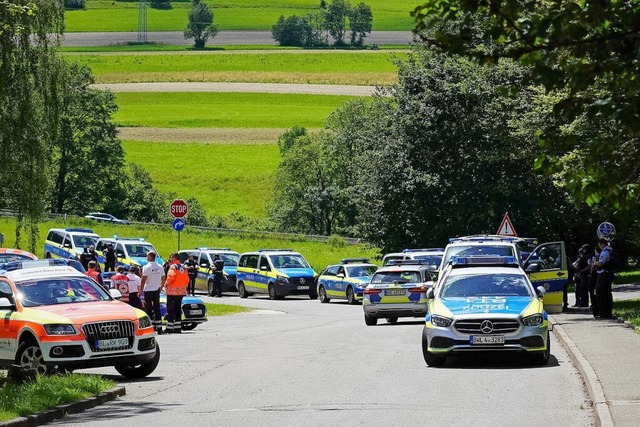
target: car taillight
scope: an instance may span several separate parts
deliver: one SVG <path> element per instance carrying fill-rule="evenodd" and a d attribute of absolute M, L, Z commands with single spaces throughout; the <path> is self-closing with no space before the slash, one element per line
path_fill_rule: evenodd
<path fill-rule="evenodd" d="M 414 293 L 422 293 L 426 292 L 426 287 L 420 286 L 422 287 L 417 287 L 411 288 L 410 287 L 409 292 Z"/>
<path fill-rule="evenodd" d="M 372 288 L 365 288 L 363 292 L 365 295 L 380 294 L 382 291 L 383 290 Z"/>

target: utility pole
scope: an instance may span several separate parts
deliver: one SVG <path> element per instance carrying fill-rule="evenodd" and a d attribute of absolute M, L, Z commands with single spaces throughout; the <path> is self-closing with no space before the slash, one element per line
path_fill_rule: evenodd
<path fill-rule="evenodd" d="M 138 25 L 138 29 L 137 42 L 142 44 L 147 43 L 147 0 L 140 0 L 139 6 Z"/>

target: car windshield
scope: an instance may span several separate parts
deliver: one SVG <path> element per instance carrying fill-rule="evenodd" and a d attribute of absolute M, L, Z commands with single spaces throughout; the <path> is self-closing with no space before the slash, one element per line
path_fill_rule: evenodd
<path fill-rule="evenodd" d="M 76 235 L 72 236 L 74 244 L 77 248 L 82 248 L 91 246 L 95 246 L 96 243 L 98 239 L 98 237 L 93 236 L 79 235 Z"/>
<path fill-rule="evenodd" d="M 472 245 L 464 246 L 464 245 L 449 247 L 446 253 L 445 264 L 449 263 L 453 257 L 459 256 L 463 257 L 470 256 L 491 255 L 496 256 L 516 256 L 512 245 L 486 245 Z"/>
<path fill-rule="evenodd" d="M 239 255 L 233 254 L 227 254 L 221 253 L 217 255 L 219 255 L 221 260 L 224 262 L 225 266 L 236 266 L 238 265 Z"/>
<path fill-rule="evenodd" d="M 476 274 L 472 275 L 457 275 L 449 278 L 443 286 L 441 293 L 441 298 L 473 297 L 488 296 L 531 296 L 530 288 L 524 276 L 519 274 Z"/>
<path fill-rule="evenodd" d="M 109 301 L 110 297 L 105 290 L 91 279 L 87 277 L 63 277 L 61 278 L 50 278 L 24 281 L 16 283 L 19 298 L 24 307 L 32 307 L 48 305 L 66 304 L 99 301 Z"/>
<path fill-rule="evenodd" d="M 281 255 L 273 255 L 269 256 L 270 259 L 275 269 L 282 268 L 310 268 L 310 267 L 306 260 L 301 255 L 297 254 L 286 254 Z"/>
<path fill-rule="evenodd" d="M 420 273 L 416 271 L 387 271 L 385 272 L 379 272 L 374 275 L 371 282 L 372 284 L 395 283 L 393 282 L 402 283 L 421 283 Z"/>
<path fill-rule="evenodd" d="M 127 253 L 129 257 L 146 257 L 148 253 L 152 251 L 157 254 L 157 252 L 153 246 L 149 244 L 126 244 L 125 246 Z"/>
<path fill-rule="evenodd" d="M 27 260 L 31 260 L 34 258 L 26 255 L 27 254 L 5 253 L 1 253 L 0 256 L 0 264 L 18 261 Z"/>
<path fill-rule="evenodd" d="M 346 267 L 349 277 L 370 277 L 377 271 L 377 266 L 371 265 L 367 265 L 363 266 L 354 266 Z"/>
<path fill-rule="evenodd" d="M 431 265 L 439 266 L 441 262 L 442 258 L 442 255 L 417 255 L 413 258 L 426 262 L 426 264 Z"/>

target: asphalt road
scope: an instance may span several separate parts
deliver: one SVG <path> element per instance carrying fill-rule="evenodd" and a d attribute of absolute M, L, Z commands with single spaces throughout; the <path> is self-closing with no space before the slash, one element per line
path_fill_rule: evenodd
<path fill-rule="evenodd" d="M 244 300 L 231 296 L 221 302 L 272 310 L 216 318 L 188 333 L 159 336 L 163 356 L 158 369 L 146 380 L 124 381 L 128 394 L 122 399 L 61 420 L 54 425 L 160 426 L 174 424 L 185 426 L 307 425 L 312 426 L 382 425 L 531 426 L 588 426 L 594 423 L 583 388 L 581 378 L 552 334 L 552 354 L 548 367 L 531 367 L 520 357 L 487 355 L 450 358 L 444 368 L 428 368 L 423 361 L 420 346 L 422 325 L 420 320 L 402 320 L 396 325 L 365 326 L 361 307 L 339 303 L 322 304 L 302 298 L 271 301 L 263 297 Z M 111 368 L 93 370 L 121 380 Z M 204 296 L 207 301 L 220 301 Z"/>
<path fill-rule="evenodd" d="M 102 46 L 114 44 L 124 44 L 137 41 L 138 32 L 85 32 L 81 33 L 66 33 L 62 45 L 71 47 L 86 46 Z M 276 45 L 270 31 L 221 31 L 207 43 L 208 46 L 223 45 Z M 367 45 L 376 44 L 380 46 L 388 45 L 409 44 L 413 39 L 413 34 L 409 31 L 374 31 L 365 39 Z M 175 45 L 193 45 L 193 39 L 185 39 L 182 31 L 170 31 L 166 32 L 147 32 L 147 42 Z"/>

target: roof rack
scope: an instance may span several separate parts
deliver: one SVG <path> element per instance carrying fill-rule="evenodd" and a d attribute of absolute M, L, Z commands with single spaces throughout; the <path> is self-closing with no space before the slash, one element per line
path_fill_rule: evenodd
<path fill-rule="evenodd" d="M 218 248 L 208 247 L 204 246 L 206 247 L 197 247 L 193 249 L 197 250 L 201 250 L 203 251 L 210 250 L 222 250 L 229 251 L 232 249 L 230 248 Z"/>
<path fill-rule="evenodd" d="M 293 252 L 293 249 L 289 249 L 259 249 L 258 252 Z"/>
<path fill-rule="evenodd" d="M 486 266 L 513 266 L 517 267 L 520 265 L 516 257 L 512 256 L 507 256 L 476 255 L 472 256 L 463 257 L 463 256 L 454 257 L 450 260 L 452 267 Z"/>
<path fill-rule="evenodd" d="M 444 251 L 444 248 L 419 248 L 415 249 L 405 249 L 404 248 L 403 253 L 422 252 L 440 252 Z"/>
<path fill-rule="evenodd" d="M 368 263 L 370 262 L 369 258 L 345 258 L 340 261 L 341 264 L 360 263 Z"/>
<path fill-rule="evenodd" d="M 90 233 L 94 234 L 94 231 L 92 229 L 84 228 L 65 228 L 65 231 L 72 232 L 81 232 Z"/>

